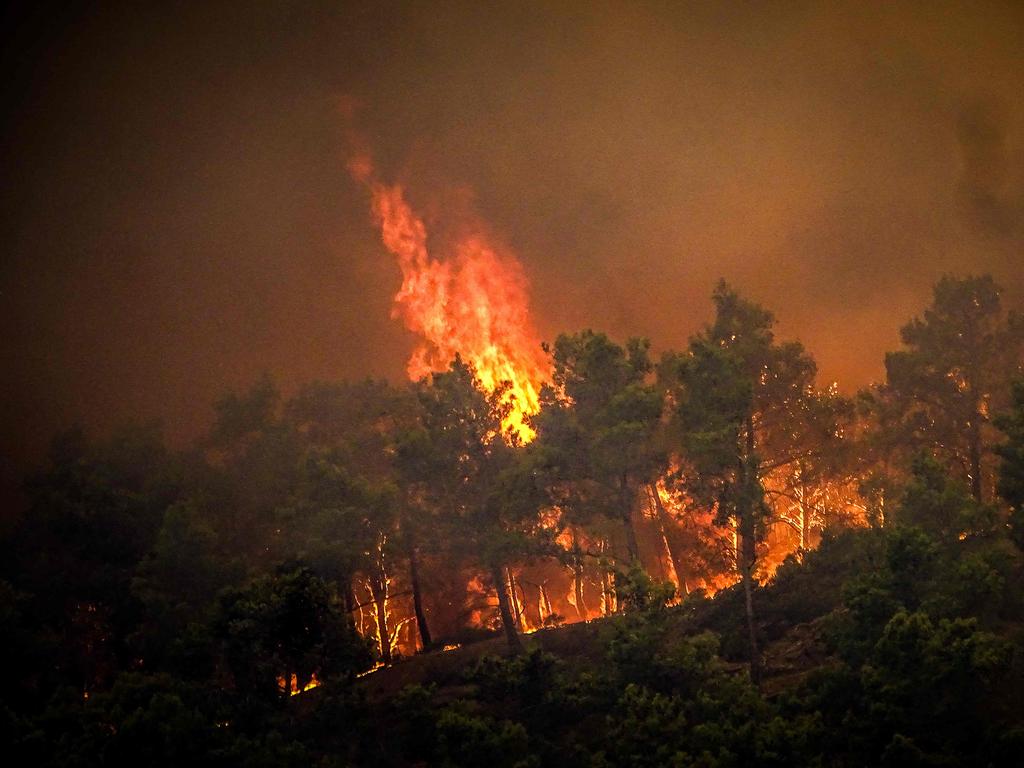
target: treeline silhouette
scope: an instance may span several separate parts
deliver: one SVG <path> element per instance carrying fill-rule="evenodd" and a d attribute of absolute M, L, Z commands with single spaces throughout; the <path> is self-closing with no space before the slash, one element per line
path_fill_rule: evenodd
<path fill-rule="evenodd" d="M 502 428 L 513 405 L 505 388 L 486 393 L 464 361 L 404 387 L 378 381 L 309 384 L 284 400 L 268 378 L 217 403 L 215 424 L 190 450 L 168 451 L 156 425 L 130 426 L 99 442 L 75 428 L 54 438 L 47 466 L 26 480 L 29 510 L 3 535 L 0 598 L 3 625 L 2 730 L 17 763 L 44 765 L 509 765 L 1013 765 L 1024 747 L 1024 677 L 1024 318 L 1002 307 L 998 285 L 986 276 L 941 279 L 929 307 L 901 329 L 902 348 L 886 355 L 886 381 L 849 397 L 817 383 L 814 359 L 799 343 L 776 340 L 772 314 L 721 282 L 713 293 L 714 319 L 684 349 L 653 360 L 646 339 L 620 344 L 593 330 L 559 336 L 550 347 L 552 374 L 526 437 Z M 466 645 L 501 631 L 506 654 L 465 664 L 457 684 L 415 685 L 383 700 L 369 700 L 357 676 L 405 656 Z M 523 633 L 600 616 L 601 622 L 551 632 Z"/>

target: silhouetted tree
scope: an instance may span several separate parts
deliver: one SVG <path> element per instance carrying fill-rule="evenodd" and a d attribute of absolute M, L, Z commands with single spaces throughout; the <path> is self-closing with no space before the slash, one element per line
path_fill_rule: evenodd
<path fill-rule="evenodd" d="M 1013 407 L 997 419 L 997 426 L 1005 433 L 1007 438 L 1005 442 L 995 448 L 1000 458 L 998 489 L 1001 496 L 1010 507 L 1010 524 L 1011 536 L 1018 547 L 1024 549 L 1024 379 L 1013 382 Z"/>
<path fill-rule="evenodd" d="M 806 371 L 798 373 L 797 389 L 777 388 L 770 407 L 764 408 L 758 419 L 758 452 L 763 458 L 762 477 L 767 499 L 772 508 L 772 522 L 782 522 L 797 532 L 799 552 L 806 552 L 811 546 L 811 536 L 814 529 L 821 529 L 830 523 L 847 522 L 851 516 L 850 504 L 857 491 L 850 486 L 857 466 L 853 456 L 854 442 L 845 436 L 854 416 L 854 405 L 833 388 L 823 391 L 814 388 L 812 367 L 810 380 L 806 379 Z"/>
<path fill-rule="evenodd" d="M 326 583 L 307 567 L 284 565 L 271 574 L 261 576 L 245 587 L 222 594 L 215 628 L 223 648 L 224 657 L 238 691 L 244 695 L 266 700 L 302 689 L 315 676 L 321 679 L 334 676 L 349 677 L 369 666 L 371 658 L 365 641 L 356 634 L 344 619 Z"/>
<path fill-rule="evenodd" d="M 288 557 L 287 541 L 279 532 L 278 510 L 288 504 L 297 485 L 304 448 L 296 430 L 283 419 L 280 393 L 267 375 L 242 394 L 231 393 L 215 403 L 216 419 L 202 446 L 210 472 L 203 478 L 200 489 L 208 507 L 219 517 L 218 526 L 234 551 L 252 566 L 259 564 L 266 568 Z"/>
<path fill-rule="evenodd" d="M 992 530 L 996 518 L 994 509 L 979 502 L 959 479 L 950 477 L 941 463 L 926 453 L 915 458 L 896 516 L 898 524 L 915 526 L 926 532 L 938 541 L 947 543 Z"/>
<path fill-rule="evenodd" d="M 335 467 L 334 476 L 346 475 L 349 489 L 361 484 L 362 503 L 349 496 L 348 507 L 363 505 L 367 518 L 364 525 L 353 520 L 347 525 L 338 524 L 334 539 L 350 530 L 362 551 L 368 554 L 361 566 L 354 563 L 349 578 L 357 566 L 365 574 L 372 591 L 380 626 L 386 613 L 388 571 L 393 561 L 407 560 L 417 628 L 424 648 L 431 647 L 431 637 L 425 610 L 419 563 L 421 542 L 430 537 L 431 529 L 415 505 L 415 494 L 411 492 L 396 461 L 399 446 L 408 430 L 416 426 L 417 400 L 407 389 L 397 389 L 386 382 L 367 379 L 361 382 L 336 384 L 318 383 L 303 388 L 286 406 L 286 416 L 311 447 L 311 454 L 319 462 L 330 461 Z M 384 643 L 386 626 L 378 629 Z M 391 652 L 382 648 L 382 653 L 386 658 Z M 351 593 L 351 584 L 346 584 L 347 593 Z M 334 503 L 325 508 L 339 509 Z M 308 489 L 315 492 L 315 483 Z"/>
<path fill-rule="evenodd" d="M 1020 371 L 1024 346 L 1024 319 L 1014 313 L 1006 314 L 1001 305 L 1000 290 L 990 275 L 963 278 L 943 277 L 934 288 L 933 302 L 921 318 L 916 318 L 901 329 L 901 338 L 907 349 L 886 354 L 887 386 L 899 404 L 917 445 L 930 450 L 961 472 L 976 499 L 983 500 L 988 461 L 996 438 L 990 426 L 990 415 L 1007 404 L 1010 378 Z"/>
<path fill-rule="evenodd" d="M 142 606 L 131 590 L 135 571 L 156 541 L 165 508 L 179 497 L 181 490 L 177 466 L 164 447 L 159 427 L 153 424 L 123 428 L 107 440 L 91 444 L 79 429 L 64 433 L 55 439 L 48 468 L 28 481 L 30 508 L 13 535 L 9 547 L 14 561 L 6 563 L 15 589 L 32 595 L 33 619 L 62 638 L 48 674 L 82 690 L 108 680 L 116 667 L 132 656 L 130 642 L 142 619 Z"/>
<path fill-rule="evenodd" d="M 904 481 L 914 453 L 913 430 L 903 416 L 903 405 L 887 385 L 873 385 L 858 392 L 854 402 L 854 417 L 850 427 L 850 443 L 853 447 L 852 467 L 868 524 L 880 527 L 887 523 L 890 509 L 898 498 L 900 484 Z"/>
<path fill-rule="evenodd" d="M 553 499 L 567 514 L 570 522 L 588 524 L 598 514 L 619 522 L 625 538 L 628 563 L 639 563 L 639 552 L 633 518 L 638 492 L 660 475 L 666 458 L 655 437 L 663 407 L 662 395 L 648 379 L 652 369 L 647 340 L 630 339 L 624 348 L 611 341 L 606 335 L 588 330 L 574 335 L 559 335 L 552 349 L 553 361 L 552 384 L 542 391 L 542 412 L 530 422 L 537 428 L 539 442 L 547 450 L 548 482 L 555 486 Z"/>
<path fill-rule="evenodd" d="M 502 387 L 489 394 L 483 392 L 472 369 L 457 358 L 448 370 L 421 381 L 417 389 L 421 410 L 419 426 L 408 432 L 400 450 L 406 476 L 415 479 L 425 500 L 435 511 L 435 521 L 449 551 L 468 554 L 480 563 L 491 578 L 497 595 L 502 624 L 511 649 L 522 650 L 505 574 L 509 563 L 531 550 L 533 536 L 538 530 L 537 505 L 532 496 L 532 473 L 520 471 L 516 446 L 510 445 L 501 427 L 508 408 Z"/>
<path fill-rule="evenodd" d="M 716 507 L 719 524 L 735 523 L 739 539 L 736 565 L 743 585 L 752 677 L 759 681 L 761 669 L 752 593 L 758 541 L 763 535 L 769 511 L 762 482 L 764 474 L 808 455 L 809 447 L 789 431 L 793 412 L 810 406 L 815 365 L 799 343 L 775 344 L 772 313 L 742 298 L 722 281 L 712 294 L 717 316 L 706 330 L 691 339 L 688 353 L 676 359 L 681 387 L 674 395 L 684 465 L 683 476 L 686 487 L 696 500 Z"/>

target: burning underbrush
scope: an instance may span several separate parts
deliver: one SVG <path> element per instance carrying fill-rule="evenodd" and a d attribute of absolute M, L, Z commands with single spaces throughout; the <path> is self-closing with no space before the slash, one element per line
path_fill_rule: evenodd
<path fill-rule="evenodd" d="M 554 539 L 556 555 L 540 556 L 504 568 L 502 587 L 509 595 L 517 631 L 523 634 L 615 615 L 623 608 L 621 581 L 626 571 L 621 533 L 610 523 L 603 538 L 579 529 L 563 528 Z M 713 514 L 690 505 L 682 494 L 668 492 L 662 483 L 645 488 L 638 497 L 633 516 L 643 570 L 653 582 L 670 585 L 677 605 L 693 594 L 710 597 L 736 583 L 735 552 L 737 537 L 734 528 L 714 524 Z M 424 613 L 433 635 L 432 649 L 449 650 L 488 639 L 502 630 L 496 587 L 469 558 L 461 564 L 449 557 L 422 557 L 419 566 Z M 412 656 L 424 650 L 417 628 L 412 589 L 406 568 L 395 562 L 393 572 L 386 573 L 386 598 L 378 602 L 367 578 L 357 575 L 353 616 L 358 630 L 375 645 L 383 657 L 382 636 L 388 638 L 390 659 Z M 805 528 L 798 503 L 787 504 L 761 544 L 759 581 L 767 583 L 786 558 L 804 553 L 803 542 L 816 546 L 825 520 L 842 520 L 845 525 L 864 524 L 857 497 L 835 490 L 823 493 L 802 513 L 808 516 Z M 826 500 L 843 504 L 838 508 L 824 506 Z"/>
<path fill-rule="evenodd" d="M 870 764 L 898 749 L 985 757 L 994 765 L 1012 765 L 1011 739 L 988 724 L 1020 720 L 1016 701 L 991 674 L 1010 652 L 1007 642 L 972 619 L 944 620 L 924 610 L 908 611 L 902 600 L 934 600 L 957 593 L 956 564 L 964 553 L 946 552 L 933 565 L 948 578 L 915 586 L 915 595 L 898 598 L 900 580 L 918 567 L 899 555 L 926 542 L 904 531 L 857 529 L 829 535 L 800 562 L 791 557 L 757 593 L 762 615 L 757 628 L 764 644 L 766 676 L 758 691 L 747 676 L 741 589 L 724 589 L 712 600 L 697 592 L 670 607 L 653 601 L 644 609 L 532 634 L 525 654 L 510 656 L 499 638 L 447 653 L 424 656 L 378 673 L 361 684 L 379 737 L 386 733 L 395 764 L 440 763 L 459 765 L 514 765 L 535 760 L 537 765 L 810 765 L 823 755 Z M 931 698 L 909 700 L 900 693 L 910 680 Z M 884 714 L 872 713 L 867 706 L 880 698 L 891 707 Z M 960 666 L 973 676 L 960 681 L 945 675 Z M 951 718 L 941 733 L 931 723 L 945 711 Z M 963 601 L 955 611 L 976 614 L 977 607 Z M 904 730 L 897 739 L 891 730 L 897 721 Z M 847 736 L 855 725 L 858 738 Z"/>

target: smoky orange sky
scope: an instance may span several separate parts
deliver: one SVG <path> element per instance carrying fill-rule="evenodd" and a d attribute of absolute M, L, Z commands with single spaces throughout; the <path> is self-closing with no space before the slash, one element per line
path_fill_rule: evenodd
<path fill-rule="evenodd" d="M 531 285 L 532 318 L 543 339 L 589 326 L 617 336 L 648 335 L 658 350 L 679 346 L 711 316 L 710 292 L 720 276 L 776 311 L 782 336 L 800 338 L 817 358 L 823 382 L 837 380 L 847 392 L 882 376 L 883 353 L 897 346 L 897 328 L 926 305 L 932 283 L 944 273 L 992 272 L 1014 306 L 1024 297 L 1024 3 L 471 3 L 210 3 L 27 5 L 4 18 L 3 259 L 0 269 L 0 428 L 4 483 L 11 485 L 57 429 L 77 421 L 101 431 L 126 420 L 158 418 L 178 445 L 210 423 L 213 400 L 269 371 L 286 391 L 305 381 L 374 375 L 401 381 L 414 340 L 389 313 L 402 275 L 378 239 L 365 191 L 345 173 L 346 137 L 339 104 L 357 102 L 356 122 L 386 177 L 400 180 L 429 222 L 469 205 L 518 256 Z"/>

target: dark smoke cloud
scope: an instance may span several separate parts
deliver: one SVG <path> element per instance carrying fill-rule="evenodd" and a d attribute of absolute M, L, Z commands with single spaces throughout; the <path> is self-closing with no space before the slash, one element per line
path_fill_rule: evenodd
<path fill-rule="evenodd" d="M 1015 201 L 1010 196 L 1009 184 L 1010 160 L 1008 154 L 1005 110 L 997 103 L 989 99 L 979 98 L 961 108 L 957 126 L 963 161 L 963 170 L 958 191 L 965 214 L 980 227 L 1000 235 L 1011 235 L 1020 223 L 1020 199 Z"/>
<path fill-rule="evenodd" d="M 822 376 L 851 389 L 881 376 L 883 352 L 897 345 L 897 327 L 925 306 L 932 283 L 944 272 L 993 272 L 1015 304 L 1024 297 L 1020 215 L 1024 173 L 1024 6 L 1017 2 L 911 3 L 331 3 L 27 4 L 6 13 L 3 52 L 8 94 L 3 106 L 3 260 L 0 266 L 0 432 L 8 485 L 56 428 L 78 419 L 101 430 L 127 418 L 161 418 L 173 440 L 184 441 L 207 424 L 213 399 L 269 370 L 286 388 L 310 379 L 402 374 L 412 341 L 389 313 L 399 271 L 377 240 L 363 193 L 346 174 L 342 97 L 360 102 L 357 120 L 387 178 L 404 178 L 416 209 L 441 215 L 471 187 L 475 208 L 520 255 L 530 280 L 537 326 L 545 337 L 586 326 L 651 337 L 658 348 L 678 347 L 709 317 L 709 291 L 720 276 L 776 310 L 784 336 L 799 336 L 817 357 Z"/>

